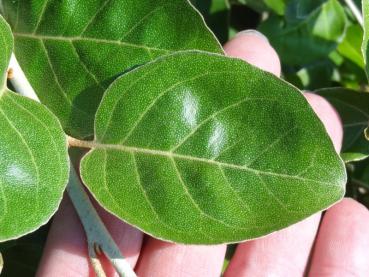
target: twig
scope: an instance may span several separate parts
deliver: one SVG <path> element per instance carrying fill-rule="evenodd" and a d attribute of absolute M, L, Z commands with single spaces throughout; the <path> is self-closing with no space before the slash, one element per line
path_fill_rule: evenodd
<path fill-rule="evenodd" d="M 360 25 L 363 26 L 364 23 L 362 14 L 358 8 L 353 1 L 354 0 L 345 0 L 345 1 L 347 5 L 350 9 Z M 366 1 L 368 0 L 364 0 L 362 1 Z"/>
<path fill-rule="evenodd" d="M 86 231 L 90 257 L 92 263 L 95 269 L 97 258 L 96 254 L 99 254 L 100 251 L 104 253 L 110 261 L 120 276 L 136 276 L 128 263 L 121 254 L 119 249 L 113 240 L 103 223 L 102 223 L 88 196 L 84 190 L 78 176 L 73 167 L 71 167 L 70 178 L 67 188 L 67 191 L 74 205 Z M 100 235 L 104 233 L 104 236 Z M 100 220 L 97 221 L 96 218 Z"/>
<path fill-rule="evenodd" d="M 103 277 L 105 274 L 97 255 L 96 250 L 100 249 L 110 261 L 117 272 L 120 276 L 131 277 L 136 276 L 132 269 L 121 253 L 118 247 L 98 215 L 81 183 L 72 163 L 71 164 L 70 179 L 67 187 L 67 191 L 81 221 L 85 231 L 87 238 L 89 258 L 94 269 L 98 277 Z M 16 91 L 22 95 L 40 102 L 40 101 L 25 75 L 13 53 L 10 62 L 9 69 L 12 73 L 12 77 L 10 80 Z"/>

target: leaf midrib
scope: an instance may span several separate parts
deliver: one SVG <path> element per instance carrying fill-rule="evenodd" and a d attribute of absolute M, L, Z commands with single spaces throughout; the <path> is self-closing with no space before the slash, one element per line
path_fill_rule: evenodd
<path fill-rule="evenodd" d="M 296 175 L 291 175 L 280 173 L 268 171 L 264 171 L 237 164 L 227 163 L 209 159 L 176 153 L 174 152 L 159 150 L 143 148 L 136 147 L 123 145 L 109 144 L 102 143 L 95 141 L 82 141 L 82 147 L 85 147 L 93 149 L 110 149 L 132 153 L 138 153 L 157 156 L 167 157 L 171 159 L 177 159 L 193 161 L 205 163 L 221 167 L 222 168 L 227 168 L 241 170 L 250 172 L 256 175 L 256 176 L 261 175 L 271 176 L 312 182 L 326 186 L 337 187 L 342 189 L 341 185 L 331 183 L 317 180 L 306 178 Z"/>
<path fill-rule="evenodd" d="M 145 45 L 131 43 L 118 40 L 112 40 L 97 38 L 77 36 L 65 37 L 61 36 L 43 35 L 34 34 L 20 33 L 15 32 L 13 33 L 14 37 L 18 37 L 25 38 L 41 40 L 53 40 L 69 42 L 82 41 L 109 44 L 115 44 L 120 46 L 124 46 L 143 49 L 148 50 L 160 51 L 164 52 L 169 53 L 176 51 L 180 51 L 180 49 L 176 50 L 171 50 L 154 47 L 150 47 Z"/>

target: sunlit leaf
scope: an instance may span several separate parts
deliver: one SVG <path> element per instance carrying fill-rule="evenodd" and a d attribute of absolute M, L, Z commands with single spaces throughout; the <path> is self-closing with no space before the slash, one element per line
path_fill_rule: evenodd
<path fill-rule="evenodd" d="M 363 33 L 361 26 L 357 24 L 358 25 L 352 25 L 348 27 L 343 41 L 342 41 L 338 47 L 338 52 L 344 57 L 348 59 L 354 63 L 361 68 L 364 68 L 364 62 L 363 57 L 361 52 L 361 48 Z"/>
<path fill-rule="evenodd" d="M 84 158 L 81 165 L 82 178 L 97 200 L 112 213 L 152 235 L 162 239 L 186 243 L 203 243 L 210 244 L 245 240 L 261 236 L 294 223 L 333 204 L 343 196 L 346 174 L 342 161 L 337 154 L 323 126 L 299 91 L 285 82 L 242 61 L 208 53 L 190 51 L 167 56 L 128 73 L 115 81 L 106 93 L 96 115 L 95 128 L 95 141 L 86 144 L 93 148 Z"/>
<path fill-rule="evenodd" d="M 221 46 L 205 25 L 199 13 L 186 0 L 139 0 L 118 0 L 114 1 L 98 0 L 81 1 L 77 0 L 18 0 L 3 0 L 4 13 L 14 32 L 15 40 L 15 54 L 41 101 L 57 115 L 67 133 L 77 137 L 88 137 L 93 135 L 93 121 L 95 113 L 104 91 L 111 82 L 119 75 L 135 66 L 143 64 L 161 55 L 170 53 L 177 50 L 196 49 L 222 53 Z"/>
<path fill-rule="evenodd" d="M 363 0 L 362 3 L 362 9 L 364 22 L 363 27 L 364 31 L 363 38 L 362 47 L 362 51 L 364 59 L 365 67 L 367 75 L 368 77 L 369 75 L 369 70 L 368 53 L 369 49 L 368 45 L 369 41 L 369 2 L 365 0 Z"/>
<path fill-rule="evenodd" d="M 61 127 L 55 116 L 42 105 L 18 95 L 6 89 L 4 82 L 0 90 L 0 214 L 0 241 L 6 240 L 18 237 L 35 230 L 41 225 L 46 223 L 57 209 L 61 200 L 64 189 L 68 179 L 68 170 L 69 164 L 68 160 L 66 139 Z M 12 50 L 12 38 L 9 27 L 0 16 L 0 49 L 6 49 L 6 51 L 1 50 L 0 75 L 3 76 Z"/>

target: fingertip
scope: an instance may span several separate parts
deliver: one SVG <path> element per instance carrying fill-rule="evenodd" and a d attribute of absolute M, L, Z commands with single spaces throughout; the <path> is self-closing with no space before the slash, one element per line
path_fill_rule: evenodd
<path fill-rule="evenodd" d="M 324 98 L 318 95 L 311 93 L 306 92 L 304 95 L 314 111 L 320 119 L 325 127 L 332 141 L 337 152 L 339 153 L 342 145 L 343 135 L 343 128 L 341 120 L 339 115 L 332 105 Z"/>
<path fill-rule="evenodd" d="M 280 76 L 281 72 L 281 66 L 279 58 L 276 52 L 273 48 L 269 43 L 267 38 L 261 33 L 255 30 L 247 30 L 239 33 L 231 40 L 224 45 L 224 50 L 228 56 L 242 59 L 256 66 L 277 76 Z"/>

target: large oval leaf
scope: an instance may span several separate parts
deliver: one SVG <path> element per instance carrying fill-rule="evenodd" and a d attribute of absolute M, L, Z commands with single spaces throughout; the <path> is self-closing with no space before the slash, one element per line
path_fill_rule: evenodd
<path fill-rule="evenodd" d="M 66 140 L 60 124 L 52 113 L 38 103 L 8 91 L 2 94 L 0 101 L 0 196 L 0 241 L 18 237 L 36 229 L 47 222 L 57 209 L 61 200 L 68 179 L 69 165 Z"/>
<path fill-rule="evenodd" d="M 65 187 L 68 180 L 69 164 L 66 139 L 61 126 L 55 116 L 42 105 L 34 101 L 15 94 L 1 86 L 0 91 L 0 213 L 0 241 L 19 237 L 36 229 L 41 225 L 46 223 L 58 208 Z M 4 57 L 7 65 L 12 49 L 12 43 L 10 29 L 0 16 L 0 49 L 7 49 L 5 57 L 1 51 L 0 75 L 4 77 Z"/>
<path fill-rule="evenodd" d="M 186 243 L 217 243 L 239 241 L 258 237 L 287 226 L 331 205 L 343 196 L 346 177 L 345 169 L 321 123 L 299 91 L 277 78 L 242 61 L 208 53 L 191 51 L 171 55 L 141 67 L 121 77 L 108 89 L 98 110 L 95 123 L 95 141 L 88 144 L 94 149 L 85 156 L 81 165 L 82 178 L 95 197 L 107 210 L 157 238 Z"/>
<path fill-rule="evenodd" d="M 6 18 L 14 30 L 15 42 L 15 53 L 21 65 L 42 103 L 48 106 L 59 118 L 66 131 L 76 137 L 87 137 L 93 135 L 93 122 L 95 113 L 104 91 L 116 76 L 133 67 L 150 61 L 161 55 L 180 50 L 195 49 L 221 53 L 221 46 L 205 25 L 201 16 L 187 1 L 181 0 L 114 0 L 90 0 L 86 1 L 72 0 L 21 0 L 17 1 L 5 0 L 3 2 Z"/>
<path fill-rule="evenodd" d="M 341 88 L 328 88 L 319 90 L 315 93 L 317 93 L 325 98 L 332 104 L 339 114 L 342 120 L 344 131 L 343 143 L 341 153 L 342 158 L 345 162 L 358 161 L 367 158 L 369 155 L 369 141 L 365 138 L 364 131 L 368 125 L 369 119 L 369 94 L 352 90 Z"/>

